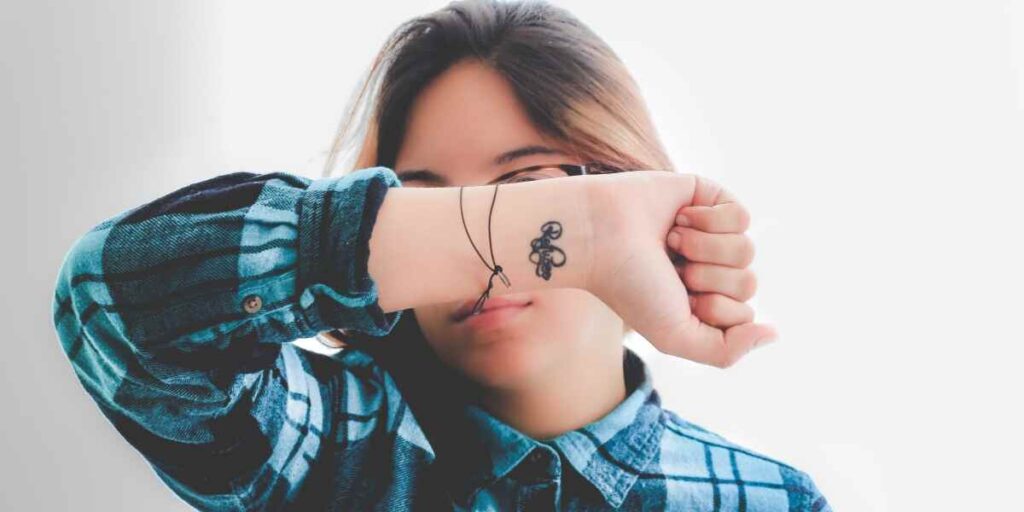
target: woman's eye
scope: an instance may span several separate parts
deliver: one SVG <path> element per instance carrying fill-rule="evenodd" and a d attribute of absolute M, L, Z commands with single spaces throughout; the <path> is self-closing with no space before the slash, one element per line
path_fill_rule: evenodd
<path fill-rule="evenodd" d="M 524 175 L 516 175 L 508 178 L 502 181 L 502 183 L 512 183 L 533 181 L 537 180 L 532 176 L 528 175 Z"/>

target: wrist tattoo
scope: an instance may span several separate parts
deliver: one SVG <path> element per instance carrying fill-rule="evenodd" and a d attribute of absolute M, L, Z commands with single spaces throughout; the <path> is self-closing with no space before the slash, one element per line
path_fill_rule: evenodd
<path fill-rule="evenodd" d="M 536 275 L 546 280 L 550 280 L 552 267 L 562 267 L 566 262 L 566 256 L 563 250 L 558 247 L 551 244 L 551 241 L 560 237 L 562 233 L 562 225 L 556 221 L 548 221 L 541 226 L 541 236 L 532 240 L 531 245 L 532 250 L 529 256 L 530 261 L 536 264 Z"/>

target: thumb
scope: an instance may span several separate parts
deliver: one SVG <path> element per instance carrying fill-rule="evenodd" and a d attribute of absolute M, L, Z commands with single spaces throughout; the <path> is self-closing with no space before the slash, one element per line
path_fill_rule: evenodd
<path fill-rule="evenodd" d="M 651 263 L 650 271 L 645 273 L 652 281 L 636 288 L 649 290 L 646 300 L 634 300 L 632 304 L 642 304 L 645 310 L 635 312 L 639 320 L 630 325 L 661 352 L 721 368 L 731 366 L 764 340 L 773 336 L 774 330 L 767 326 L 751 323 L 737 325 L 724 330 L 705 323 L 693 314 L 687 289 L 677 275 L 670 259 L 666 257 Z"/>

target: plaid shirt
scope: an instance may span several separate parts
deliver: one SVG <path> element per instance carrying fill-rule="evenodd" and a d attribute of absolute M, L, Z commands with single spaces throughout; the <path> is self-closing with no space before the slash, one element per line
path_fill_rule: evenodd
<path fill-rule="evenodd" d="M 80 382 L 115 428 L 147 459 L 161 479 L 187 503 L 202 510 L 401 510 L 405 509 L 508 510 L 593 510 L 822 511 L 830 508 L 806 473 L 731 443 L 663 409 L 644 362 L 627 348 L 623 359 L 629 395 L 615 410 L 592 424 L 544 442 L 531 439 L 474 405 L 464 405 L 449 420 L 469 434 L 459 439 L 465 462 L 445 469 L 443 492 L 426 477 L 435 461 L 435 446 L 410 408 L 394 378 L 367 352 L 350 347 L 332 356 L 305 351 L 288 342 L 337 328 L 384 337 L 397 325 L 403 310 L 385 314 L 377 302 L 377 287 L 367 272 L 369 237 L 387 188 L 402 186 L 391 169 L 375 166 L 336 178 L 313 180 L 287 174 L 229 174 L 194 184 L 100 224 L 74 244 L 59 274 L 53 316 L 62 346 Z"/>

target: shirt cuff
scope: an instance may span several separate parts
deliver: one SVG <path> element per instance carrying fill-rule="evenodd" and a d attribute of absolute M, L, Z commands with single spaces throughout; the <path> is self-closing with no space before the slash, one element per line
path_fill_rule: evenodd
<path fill-rule="evenodd" d="M 401 311 L 386 313 L 379 306 L 377 285 L 368 272 L 369 242 L 380 207 L 389 188 L 402 186 L 395 172 L 386 167 L 378 166 L 354 171 L 343 176 L 314 180 L 304 193 L 300 204 L 298 282 L 301 303 L 310 315 L 308 319 L 318 330 L 339 329 L 353 330 L 376 336 L 383 336 L 389 333 L 400 319 Z"/>

